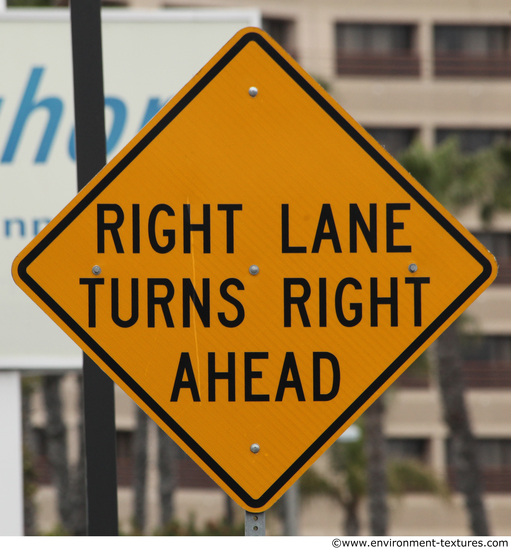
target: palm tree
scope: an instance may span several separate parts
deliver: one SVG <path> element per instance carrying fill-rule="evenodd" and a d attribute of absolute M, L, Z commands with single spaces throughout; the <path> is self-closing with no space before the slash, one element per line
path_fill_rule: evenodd
<path fill-rule="evenodd" d="M 367 485 L 370 527 L 372 536 L 383 536 L 387 535 L 388 521 L 387 492 L 386 449 L 385 439 L 383 431 L 384 403 L 384 395 L 382 395 L 364 412 L 365 432 L 365 450 L 367 457 Z"/>
<path fill-rule="evenodd" d="M 511 210 L 511 147 L 501 144 L 491 149 L 472 155 L 463 155 L 456 140 L 449 140 L 430 153 L 419 142 L 415 143 L 400 159 L 401 164 L 448 209 L 454 210 L 470 205 L 478 205 L 481 221 L 487 226 L 498 209 Z M 471 431 L 470 422 L 465 401 L 459 341 L 459 324 L 454 322 L 438 339 L 437 346 L 438 372 L 444 419 L 449 428 L 453 451 L 453 460 L 459 488 L 464 495 L 472 533 L 481 536 L 489 535 L 489 527 L 482 495 L 483 491 L 480 471 L 478 464 L 476 442 Z"/>
<path fill-rule="evenodd" d="M 449 140 L 432 152 L 427 151 L 420 142 L 414 143 L 400 159 L 401 164 L 428 190 L 448 208 L 464 206 L 473 203 L 475 199 L 480 197 L 483 189 L 483 164 L 485 171 L 490 163 L 489 158 L 483 163 L 481 158 L 462 155 L 456 140 Z M 366 436 L 368 477 L 368 498 L 371 534 L 375 536 L 385 535 L 387 531 L 388 515 L 386 498 L 387 492 L 386 488 L 387 484 L 385 466 L 385 445 L 383 431 L 384 404 L 381 396 L 364 414 L 368 429 Z M 498 173 L 499 162 L 492 164 L 492 172 Z"/>
<path fill-rule="evenodd" d="M 160 480 L 159 486 L 160 500 L 160 523 L 163 529 L 167 526 L 174 520 L 175 516 L 174 496 L 177 483 L 178 474 L 177 470 L 179 449 L 176 443 L 162 430 L 158 428 L 158 465 Z"/>
<path fill-rule="evenodd" d="M 428 151 L 420 142 L 416 142 L 398 158 L 402 166 L 410 172 L 412 176 L 449 210 L 458 211 L 464 207 L 471 205 L 478 205 L 481 219 L 485 222 L 489 222 L 496 210 L 509 208 L 511 198 L 508 187 L 509 178 L 506 185 L 506 170 L 505 161 L 510 150 L 507 146 L 503 145 L 474 154 L 463 154 L 456 139 L 448 139 L 434 150 Z"/>
<path fill-rule="evenodd" d="M 36 534 L 36 509 L 34 501 L 35 493 L 37 489 L 37 475 L 35 463 L 35 455 L 36 455 L 34 430 L 30 421 L 31 403 L 31 397 L 39 382 L 39 377 L 30 376 L 22 378 L 22 423 L 23 445 L 23 472 L 24 484 L 23 488 L 24 502 L 24 534 L 32 536 Z"/>
<path fill-rule="evenodd" d="M 365 450 L 367 457 L 367 473 L 368 477 L 367 484 L 368 501 L 371 535 L 376 536 L 385 536 L 388 528 L 388 509 L 387 500 L 388 486 L 386 462 L 386 446 L 383 428 L 383 423 L 385 411 L 385 396 L 381 395 L 366 411 L 363 416 L 365 424 Z M 416 376 L 423 377 L 428 375 L 429 365 L 426 354 L 422 354 L 409 368 Z"/>
<path fill-rule="evenodd" d="M 489 527 L 484 502 L 482 497 L 483 491 L 482 479 L 477 456 L 477 444 L 472 432 L 464 395 L 464 389 L 459 341 L 459 331 L 456 323 L 446 329 L 438 340 L 437 347 L 438 372 L 439 384 L 442 398 L 444 419 L 449 428 L 457 485 L 465 497 L 465 503 L 469 516 L 469 521 L 472 533 L 479 536 L 489 536 Z"/>
<path fill-rule="evenodd" d="M 69 532 L 79 536 L 85 536 L 87 532 L 86 490 L 85 455 L 84 411 L 83 400 L 83 376 L 81 373 L 76 375 L 76 381 L 78 388 L 78 424 L 77 428 L 79 436 L 79 452 L 77 462 L 70 471 L 70 488 L 69 505 L 71 509 L 70 516 Z"/>
<path fill-rule="evenodd" d="M 68 461 L 68 451 L 67 430 L 63 418 L 63 411 L 61 393 L 61 385 L 64 378 L 64 374 L 42 376 L 42 388 L 46 411 L 47 420 L 46 425 L 46 433 L 48 448 L 48 457 L 52 474 L 52 479 L 55 484 L 57 491 L 58 512 L 64 532 L 73 535 L 85 535 L 86 528 L 85 479 L 85 451 L 83 435 L 82 376 L 77 377 L 80 400 L 78 404 L 78 412 L 80 420 L 79 430 L 80 434 L 79 451 L 79 456 L 77 464 L 71 467 Z"/>
<path fill-rule="evenodd" d="M 346 536 L 357 536 L 360 532 L 359 508 L 362 498 L 366 495 L 367 485 L 366 457 L 364 451 L 364 441 L 362 437 L 354 441 L 344 443 L 336 442 L 328 451 L 331 470 L 329 475 L 323 475 L 318 472 L 315 467 L 311 467 L 300 479 L 300 493 L 306 499 L 316 495 L 325 495 L 334 500 L 345 511 L 343 531 Z"/>
<path fill-rule="evenodd" d="M 67 433 L 65 424 L 63 419 L 60 387 L 64 375 L 59 374 L 57 375 L 45 375 L 42 380 L 43 393 L 46 410 L 47 421 L 46 424 L 46 433 L 48 449 L 48 459 L 51 466 L 52 480 L 56 486 L 57 492 L 58 511 L 64 530 L 68 532 L 70 520 L 69 494 L 69 485 L 70 481 L 68 459 Z"/>
<path fill-rule="evenodd" d="M 317 495 L 323 495 L 330 498 L 344 510 L 344 518 L 343 531 L 346 536 L 358 536 L 360 532 L 360 506 L 364 497 L 369 497 L 369 490 L 370 472 L 367 466 L 369 458 L 366 454 L 368 435 L 373 427 L 368 427 L 367 416 L 365 413 L 363 436 L 354 441 L 334 443 L 327 453 L 330 459 L 330 470 L 325 474 L 319 473 L 313 465 L 300 479 L 300 492 L 305 499 Z M 384 471 L 383 476 L 386 484 L 384 495 L 388 492 L 395 496 L 400 496 L 408 491 L 428 492 L 445 498 L 449 496 L 448 486 L 436 477 L 434 473 L 426 466 L 418 461 L 404 459 L 384 461 L 382 465 Z M 370 518 L 372 534 L 375 530 L 374 522 Z M 384 525 L 386 530 L 387 521 L 385 517 Z"/>

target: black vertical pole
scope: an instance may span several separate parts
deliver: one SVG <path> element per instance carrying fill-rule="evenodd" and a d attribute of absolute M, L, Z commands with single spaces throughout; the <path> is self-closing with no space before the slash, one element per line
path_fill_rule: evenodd
<path fill-rule="evenodd" d="M 72 0 L 70 4 L 73 60 L 76 148 L 78 190 L 82 189 L 106 163 L 106 153 L 101 28 L 101 0 Z M 83 382 L 87 495 L 87 535 L 118 535 L 115 420 L 113 383 L 91 359 L 84 354 Z"/>

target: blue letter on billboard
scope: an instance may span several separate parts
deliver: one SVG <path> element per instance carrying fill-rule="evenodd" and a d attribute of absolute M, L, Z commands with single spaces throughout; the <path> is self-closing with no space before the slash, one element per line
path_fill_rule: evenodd
<path fill-rule="evenodd" d="M 12 162 L 25 125 L 30 115 L 37 109 L 42 108 L 47 108 L 49 115 L 49 119 L 38 151 L 35 159 L 35 163 L 42 163 L 46 162 L 63 110 L 63 101 L 56 97 L 49 97 L 37 102 L 35 100 L 36 93 L 45 68 L 35 66 L 32 70 L 25 92 L 20 104 L 1 162 L 6 163 Z"/>

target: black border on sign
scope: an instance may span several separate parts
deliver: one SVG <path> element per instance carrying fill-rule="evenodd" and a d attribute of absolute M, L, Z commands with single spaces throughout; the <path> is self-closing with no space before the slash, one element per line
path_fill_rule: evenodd
<path fill-rule="evenodd" d="M 469 241 L 352 126 L 295 68 L 258 33 L 252 32 L 244 35 L 233 46 L 191 89 L 103 178 L 21 261 L 18 268 L 18 276 L 149 408 L 242 500 L 248 507 L 260 509 L 287 483 L 411 356 L 488 280 L 492 273 L 492 266 L 489 260 Z M 266 491 L 260 498 L 253 498 L 179 426 L 176 421 L 161 408 L 148 393 L 127 374 L 120 365 L 79 326 L 54 299 L 29 276 L 27 270 L 30 265 L 102 192 L 156 137 L 224 69 L 249 42 L 256 42 L 325 112 L 449 234 L 477 261 L 481 264 L 482 272 L 421 334 L 418 338 L 395 359 L 389 366 L 325 431 Z"/>

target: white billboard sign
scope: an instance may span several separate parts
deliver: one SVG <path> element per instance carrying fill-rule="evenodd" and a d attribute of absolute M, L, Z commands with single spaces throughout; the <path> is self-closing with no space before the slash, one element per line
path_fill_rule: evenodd
<path fill-rule="evenodd" d="M 0 369 L 30 369 L 79 368 L 82 362 L 80 349 L 13 284 L 10 271 L 13 258 L 74 196 L 76 188 L 70 18 L 67 10 L 40 9 L 36 10 L 8 10 L 0 14 L 0 247 Z M 150 118 L 203 67 L 210 58 L 241 28 L 260 25 L 259 10 L 167 10 L 144 12 L 115 9 L 103 11 L 103 57 L 107 146 L 109 158 L 131 139 Z"/>

